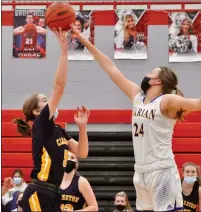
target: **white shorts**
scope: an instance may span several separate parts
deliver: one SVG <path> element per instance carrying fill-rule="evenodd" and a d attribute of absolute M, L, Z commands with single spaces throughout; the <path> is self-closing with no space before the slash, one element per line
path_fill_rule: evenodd
<path fill-rule="evenodd" d="M 162 170 L 155 171 L 146 173 L 141 173 L 135 172 L 133 180 L 136 191 L 136 207 L 138 211 L 150 210 L 153 211 L 172 211 L 179 210 L 183 209 L 183 205 L 182 190 L 180 177 L 176 165 L 175 167 Z"/>

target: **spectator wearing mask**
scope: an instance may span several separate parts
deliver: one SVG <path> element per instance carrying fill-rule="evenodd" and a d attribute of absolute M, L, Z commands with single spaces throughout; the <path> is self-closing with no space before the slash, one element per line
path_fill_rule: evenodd
<path fill-rule="evenodd" d="M 12 178 L 13 176 L 12 183 L 12 188 L 10 188 L 6 193 L 5 191 L 2 197 L 2 204 L 5 206 L 10 202 L 13 200 L 13 196 L 16 191 L 22 192 L 26 189 L 27 185 L 24 181 L 23 178 L 23 174 L 22 170 L 18 169 L 14 170 L 13 174 Z"/>
<path fill-rule="evenodd" d="M 196 164 L 191 162 L 186 162 L 188 163 L 183 164 L 183 170 L 182 189 L 182 193 L 184 204 L 183 204 L 185 211 L 190 211 L 192 212 L 201 211 L 201 195 L 200 176 L 200 172 L 199 168 Z"/>
<path fill-rule="evenodd" d="M 126 193 L 122 191 L 122 192 L 117 193 L 115 196 L 115 200 L 114 204 L 116 209 L 115 208 L 114 212 L 122 211 L 127 212 L 133 212 L 133 210 L 130 205 L 127 194 Z"/>

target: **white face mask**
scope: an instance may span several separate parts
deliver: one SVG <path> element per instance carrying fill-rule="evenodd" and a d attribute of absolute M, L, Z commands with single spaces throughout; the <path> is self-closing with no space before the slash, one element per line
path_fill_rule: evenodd
<path fill-rule="evenodd" d="M 14 177 L 13 180 L 14 184 L 18 185 L 21 184 L 22 180 L 22 178 L 20 177 Z"/>
<path fill-rule="evenodd" d="M 54 114 L 54 121 L 57 117 L 58 118 L 59 113 L 58 110 L 57 108 Z"/>
<path fill-rule="evenodd" d="M 185 175 L 184 180 L 187 184 L 192 184 L 197 180 L 196 176 L 186 176 Z"/>

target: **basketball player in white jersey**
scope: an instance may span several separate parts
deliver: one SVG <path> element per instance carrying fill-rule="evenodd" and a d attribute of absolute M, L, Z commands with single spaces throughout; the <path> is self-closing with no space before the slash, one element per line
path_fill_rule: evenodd
<path fill-rule="evenodd" d="M 72 29 L 75 33 L 77 37 L 87 48 L 111 79 L 129 98 L 133 104 L 132 119 L 132 126 L 133 142 L 135 158 L 135 166 L 134 183 L 137 195 L 136 206 L 138 211 L 175 211 L 183 208 L 182 192 L 180 178 L 174 158 L 172 150 L 172 137 L 174 125 L 178 119 L 182 119 L 183 114 L 186 112 L 197 111 L 201 110 L 201 99 L 182 98 L 182 94 L 177 88 L 178 82 L 177 77 L 173 71 L 167 67 L 159 67 L 155 69 L 150 73 L 145 76 L 141 83 L 141 87 L 127 79 L 123 74 L 109 58 L 96 48 L 72 25 Z"/>

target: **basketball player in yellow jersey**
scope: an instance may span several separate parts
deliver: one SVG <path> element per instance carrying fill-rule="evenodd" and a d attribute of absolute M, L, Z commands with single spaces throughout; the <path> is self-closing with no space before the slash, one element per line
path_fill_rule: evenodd
<path fill-rule="evenodd" d="M 201 99 L 197 99 L 183 98 L 181 93 L 177 87 L 178 81 L 177 77 L 173 71 L 167 67 L 158 67 L 145 76 L 141 83 L 141 87 L 126 78 L 123 74 L 109 58 L 96 48 L 72 25 L 72 29 L 76 34 L 77 38 L 84 44 L 110 78 L 129 98 L 133 104 L 132 121 L 132 126 L 133 142 L 135 157 L 135 165 L 134 184 L 136 189 L 137 197 L 136 204 L 137 210 L 142 211 L 152 210 L 157 211 L 172 211 L 182 209 L 183 207 L 181 184 L 179 174 L 175 162 L 173 153 L 171 148 L 173 129 L 175 124 L 178 119 L 182 119 L 183 113 L 188 112 L 201 110 Z"/>

